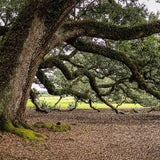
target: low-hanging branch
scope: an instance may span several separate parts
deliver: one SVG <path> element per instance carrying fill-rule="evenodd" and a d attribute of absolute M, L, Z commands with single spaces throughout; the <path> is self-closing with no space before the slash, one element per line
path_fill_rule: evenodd
<path fill-rule="evenodd" d="M 30 93 L 30 97 L 32 102 L 36 108 L 36 111 L 46 113 L 48 113 L 52 111 L 58 111 L 63 112 L 68 111 L 72 111 L 77 108 L 78 102 L 78 100 L 75 101 L 75 104 L 73 108 L 69 108 L 68 110 L 64 110 L 57 108 L 56 107 L 59 102 L 60 102 L 63 97 L 61 95 L 59 99 L 50 110 L 44 109 L 46 108 L 41 108 L 38 103 L 36 99 L 36 96 L 33 90 L 31 89 Z M 92 108 L 96 110 L 93 106 Z"/>
<path fill-rule="evenodd" d="M 118 113 L 117 109 L 111 104 L 105 100 L 102 96 L 104 95 L 101 93 L 100 92 L 95 79 L 95 75 L 90 72 L 85 68 L 81 68 L 72 73 L 70 71 L 67 66 L 63 63 L 63 61 L 58 59 L 54 57 L 49 57 L 51 58 L 48 58 L 42 62 L 39 68 L 40 69 L 49 68 L 53 68 L 51 67 L 55 66 L 60 69 L 62 73 L 63 73 L 67 80 L 73 80 L 78 77 L 83 75 L 87 77 L 88 77 L 90 85 L 92 89 L 93 90 L 94 90 L 97 95 L 98 98 L 104 103 L 111 108 L 117 113 Z M 43 71 L 38 71 L 40 72 L 36 72 L 39 73 Z M 42 82 L 40 83 L 44 84 L 44 82 Z M 44 79 L 46 78 L 42 78 L 42 80 Z M 90 92 L 86 92 L 87 94 Z M 65 90 L 63 89 L 62 89 L 60 90 Z M 60 92 L 59 95 L 61 95 Z M 112 90 L 114 90 L 113 88 Z"/>
<path fill-rule="evenodd" d="M 44 72 L 39 69 L 40 70 L 38 70 L 36 75 L 40 82 L 44 85 L 47 90 L 49 94 L 54 95 L 61 95 L 59 96 L 66 94 L 64 95 L 68 95 L 68 94 L 73 96 L 77 98 L 78 100 L 82 100 L 82 101 L 84 100 L 91 99 L 88 95 L 88 93 L 81 93 L 72 89 L 73 88 L 68 88 L 56 89 L 54 85 L 47 77 L 44 73 Z M 92 108 L 94 108 L 94 110 L 100 111 L 98 110 L 97 109 L 92 106 Z M 75 108 L 77 107 L 77 101 L 75 104 L 76 107 Z"/>
<path fill-rule="evenodd" d="M 49 94 L 54 95 L 60 95 L 58 96 L 66 94 L 67 96 L 67 94 L 72 95 L 78 98 L 79 99 L 88 99 L 88 95 L 84 93 L 81 93 L 72 89 L 72 88 L 67 87 L 59 89 L 56 89 L 54 85 L 47 77 L 42 70 L 38 69 L 40 70 L 38 70 L 36 75 L 39 80 L 45 87 L 48 91 Z"/>
<path fill-rule="evenodd" d="M 72 80 L 76 78 L 81 75 L 82 75 L 86 76 L 89 80 L 90 85 L 93 91 L 95 91 L 96 94 L 98 98 L 108 106 L 113 109 L 117 114 L 118 112 L 118 111 L 113 105 L 108 102 L 103 98 L 102 97 L 100 92 L 97 86 L 96 80 L 95 79 L 95 75 L 90 72 L 86 69 L 85 68 L 79 69 L 76 71 L 72 73 L 69 70 L 64 64 L 62 65 L 60 65 L 60 61 L 62 63 L 59 59 L 57 67 L 59 68 L 68 80 Z M 53 95 L 57 95 L 68 94 L 73 95 L 79 98 L 79 99 L 91 99 L 88 96 L 88 95 L 84 98 L 83 96 L 83 98 L 79 95 L 75 95 L 78 94 L 80 94 L 80 92 L 74 91 L 74 94 L 73 91 L 71 88 L 69 88 L 55 89 L 55 86 L 53 86 L 52 82 L 48 80 L 48 79 L 44 73 L 40 70 L 38 70 L 37 75 L 37 77 L 40 81 L 47 89 L 49 93 Z M 50 67 L 52 67 L 53 64 L 54 62 L 52 63 L 48 63 L 43 63 L 40 68 L 46 67 L 45 66 L 45 64 L 49 67 L 49 65 L 47 64 L 52 64 Z M 52 60 L 55 61 L 55 60 L 56 59 Z M 85 94 L 82 95 L 84 96 Z"/>
<path fill-rule="evenodd" d="M 45 109 L 40 107 L 36 99 L 36 97 L 34 92 L 31 88 L 30 95 L 30 97 L 32 102 L 36 108 L 36 110 L 42 112 L 47 113 L 49 112 Z"/>
<path fill-rule="evenodd" d="M 140 97 L 139 98 L 131 93 L 130 90 L 129 86 L 128 88 L 127 88 L 123 86 L 118 85 L 118 89 L 119 87 L 123 92 L 125 95 L 126 95 L 124 100 L 125 102 L 126 96 L 128 97 L 135 101 L 136 102 L 138 102 Z M 146 110 L 142 111 L 141 110 L 140 113 L 146 113 L 147 111 L 147 113 L 157 110 L 159 110 L 160 106 L 160 102 L 158 103 L 157 104 L 157 105 Z M 136 109 L 133 109 L 129 110 L 129 113 L 133 112 L 132 111 L 136 113 L 137 113 L 140 111 L 135 110 Z"/>
<path fill-rule="evenodd" d="M 78 100 L 79 99 L 75 100 L 75 102 L 74 106 L 66 110 L 65 108 L 65 110 L 63 109 L 55 108 L 55 105 L 52 109 L 52 111 L 56 111 L 65 112 L 72 111 L 76 109 L 78 105 Z M 61 98 L 60 96 L 60 99 L 56 102 L 59 103 L 59 101 Z"/>
<path fill-rule="evenodd" d="M 105 57 L 110 58 L 110 59 L 119 61 L 126 65 L 130 70 L 134 79 L 138 84 L 140 89 L 142 89 L 159 99 L 160 99 L 160 93 L 159 91 L 152 88 L 148 85 L 147 84 L 144 79 L 140 72 L 139 72 L 138 68 L 130 58 L 124 52 L 120 52 L 112 49 L 110 47 L 106 47 L 101 45 L 99 45 L 93 42 L 87 42 L 77 39 L 79 40 L 74 40 L 76 39 L 68 41 L 68 43 L 72 44 L 74 47 L 80 51 L 88 52 L 91 53 L 101 55 Z"/>

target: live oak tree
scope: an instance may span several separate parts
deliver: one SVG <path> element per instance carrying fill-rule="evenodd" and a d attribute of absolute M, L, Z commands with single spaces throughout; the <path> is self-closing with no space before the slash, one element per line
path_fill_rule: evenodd
<path fill-rule="evenodd" d="M 157 100 L 137 87 L 131 77 L 129 82 L 126 78 L 124 82 L 120 81 L 121 87 L 113 85 L 115 82 L 126 77 L 129 79 L 131 73 L 128 69 L 123 63 L 119 63 L 115 60 L 102 57 L 102 56 L 90 53 L 81 52 L 66 44 L 63 45 L 59 46 L 48 55 L 57 58 L 61 55 L 60 59 L 70 70 L 76 69 L 78 67 L 82 67 L 87 66 L 96 78 L 97 83 L 108 83 L 104 89 L 101 86 L 101 92 L 111 91 L 106 93 L 106 98 L 112 101 L 116 102 L 120 104 L 128 100 L 134 102 L 139 103 L 144 106 L 154 106 L 159 102 Z M 122 8 L 117 9 L 113 11 L 113 7 L 118 7 L 115 5 L 111 7 L 107 4 L 99 5 L 93 3 L 92 5 L 90 4 L 86 11 L 80 10 L 78 14 L 74 18 L 80 18 L 79 14 L 84 15 L 86 20 L 87 18 L 100 20 L 100 16 L 102 21 L 106 21 L 106 16 L 103 17 L 104 13 L 109 15 L 107 20 L 115 24 L 132 25 L 136 23 L 145 23 L 148 16 L 151 21 L 157 17 L 152 14 L 149 14 L 146 9 L 142 6 L 138 4 L 128 3 L 128 5 Z M 141 72 L 144 72 L 144 70 L 155 70 L 154 65 L 158 68 L 158 59 L 159 55 L 155 53 L 159 53 L 157 45 L 159 39 L 154 36 L 147 38 L 142 38 L 138 40 L 122 41 L 106 41 L 92 39 L 93 40 L 102 45 L 112 45 L 116 50 L 120 50 L 125 52 L 133 59 L 144 65 L 138 66 L 141 67 Z M 48 78 L 52 80 L 55 85 L 59 87 L 70 86 L 75 89 L 82 92 L 89 90 L 90 86 L 88 79 L 84 76 L 79 77 L 76 81 L 67 81 L 66 77 L 62 73 L 60 67 L 57 71 L 57 68 L 55 64 L 46 67 L 48 68 L 42 71 L 47 72 L 50 67 L 52 67 L 48 76 Z M 72 57 L 63 59 L 62 55 L 64 56 L 68 52 L 72 53 Z M 93 92 L 90 92 L 90 97 L 95 97 L 91 100 L 95 101 L 97 95 Z M 152 76 L 153 80 L 154 78 L 158 79 L 158 77 Z M 86 38 L 91 41 L 92 38 Z M 98 11 L 93 13 L 93 9 L 94 10 Z M 123 91 L 122 88 L 122 82 L 123 84 Z M 150 78 L 150 84 L 152 81 Z M 103 97 L 105 96 L 103 92 Z M 157 71 L 154 72 L 157 74 Z M 158 84 L 155 86 L 158 87 Z M 125 98 L 129 97 L 130 99 Z M 151 44 L 153 45 L 146 45 Z"/>
<path fill-rule="evenodd" d="M 92 91 L 100 101 L 109 106 L 118 114 L 118 110 L 114 106 L 107 101 L 106 96 L 112 92 L 117 88 L 120 88 L 125 94 L 129 96 L 126 85 L 130 82 L 136 82 L 139 89 L 143 90 L 158 99 L 160 99 L 160 95 L 159 88 L 155 88 L 159 82 L 158 79 L 151 80 L 152 76 L 150 76 L 151 70 L 142 71 L 142 67 L 147 63 L 142 64 L 134 59 L 131 55 L 123 50 L 117 50 L 116 45 L 112 45 L 109 41 L 129 41 L 134 39 L 136 40 L 151 36 L 160 32 L 160 21 L 158 20 L 150 21 L 137 24 L 123 23 L 125 24 L 117 23 L 113 24 L 108 15 L 107 10 L 117 10 L 113 7 L 118 7 L 124 13 L 123 5 L 115 1 L 97 1 L 95 0 L 91 1 L 87 0 L 83 1 L 75 0 L 37 0 L 15 1 L 23 4 L 18 7 L 9 7 L 13 5 L 13 1 L 6 1 L 1 1 L 1 14 L 3 22 L 0 28 L 1 43 L 0 44 L 0 129 L 5 130 L 30 139 L 35 139 L 41 136 L 44 137 L 44 136 L 26 129 L 31 127 L 25 122 L 25 110 L 32 83 L 36 74 L 39 80 L 47 89 L 50 94 L 55 95 L 63 95 L 67 94 L 75 96 L 79 100 L 88 101 L 88 102 L 92 108 L 92 98 L 90 94 Z M 101 71 L 103 70 L 106 78 L 107 76 L 107 62 L 105 62 L 103 66 L 101 65 L 97 66 L 98 57 L 93 56 L 93 60 L 95 61 L 95 65 L 83 65 L 86 64 L 79 61 L 77 64 L 76 56 L 79 51 L 85 52 L 84 54 L 92 53 L 94 55 L 98 55 L 121 64 L 129 71 L 127 76 L 122 77 L 119 79 L 114 79 L 113 83 L 105 84 L 100 84 L 98 80 L 103 78 L 99 72 L 99 66 Z M 65 77 L 69 81 L 69 85 L 58 88 L 52 83 L 44 72 L 46 69 L 55 67 L 61 70 Z M 66 47 L 69 45 L 73 47 L 73 51 L 69 54 L 57 54 L 53 50 L 60 45 Z M 89 10 L 95 8 L 89 8 L 93 6 L 99 6 L 99 11 L 102 16 L 96 15 L 90 19 L 86 19 L 85 16 Z M 82 80 L 82 81 L 86 80 L 90 87 L 85 90 L 79 91 L 74 88 L 75 84 Z M 101 44 L 98 43 L 97 38 L 103 39 L 105 43 Z M 159 57 L 159 49 L 155 54 Z M 158 76 L 159 68 L 157 68 L 157 72 L 155 76 Z M 95 21 L 96 16 L 99 16 L 99 20 Z M 13 8 L 12 12 L 7 11 Z M 154 47 L 158 48 L 158 44 Z M 104 12 L 101 13 L 102 8 Z"/>

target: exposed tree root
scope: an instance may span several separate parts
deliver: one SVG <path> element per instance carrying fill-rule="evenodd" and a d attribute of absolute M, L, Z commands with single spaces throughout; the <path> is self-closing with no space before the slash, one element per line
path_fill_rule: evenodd
<path fill-rule="evenodd" d="M 8 132 L 10 132 L 17 135 L 17 136 L 21 137 L 26 141 L 32 141 L 36 140 L 37 141 L 41 141 L 47 138 L 45 135 L 38 133 L 29 129 L 25 129 L 25 128 L 21 126 L 17 128 L 9 121 L 10 122 L 7 122 L 4 124 L 2 129 Z"/>
<path fill-rule="evenodd" d="M 19 127 L 15 127 L 12 123 L 13 122 L 9 121 L 3 124 L 0 129 L 4 130 L 5 131 L 9 132 L 23 138 L 26 141 L 41 141 L 47 139 L 47 136 L 46 136 L 42 134 L 38 133 L 35 131 L 29 129 L 25 129 L 23 126 L 19 125 Z M 56 132 L 65 132 L 71 129 L 71 127 L 69 125 L 65 124 L 61 124 L 61 122 L 57 122 L 56 124 L 46 124 L 43 122 L 38 122 L 34 124 L 31 124 L 35 130 L 38 128 L 46 128 L 51 131 Z M 3 140 L 4 138 L 4 137 L 0 135 L 0 140 Z"/>

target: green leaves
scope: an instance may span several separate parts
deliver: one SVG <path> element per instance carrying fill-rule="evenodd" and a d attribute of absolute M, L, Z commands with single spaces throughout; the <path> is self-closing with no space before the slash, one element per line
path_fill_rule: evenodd
<path fill-rule="evenodd" d="M 7 26 L 12 24 L 14 22 L 15 18 L 18 14 L 22 7 L 26 5 L 27 1 L 28 0 L 1 0 L 0 3 L 0 12 L 1 18 L 0 18 L 2 22 L 3 25 L 7 25 Z"/>

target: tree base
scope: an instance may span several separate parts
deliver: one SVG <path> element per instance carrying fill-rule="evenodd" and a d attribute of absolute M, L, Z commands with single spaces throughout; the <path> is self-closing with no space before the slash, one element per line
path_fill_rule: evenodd
<path fill-rule="evenodd" d="M 12 124 L 13 123 L 9 121 L 5 123 L 1 127 L 0 129 L 4 130 L 8 132 L 10 132 L 20 137 L 21 137 L 26 141 L 41 141 L 47 139 L 47 136 L 44 135 L 36 132 L 30 129 L 27 129 L 25 128 L 21 125 L 20 125 L 17 127 L 16 127 Z M 56 132 L 65 132 L 71 129 L 71 127 L 70 126 L 66 124 L 62 124 L 59 122 L 56 124 L 46 124 L 43 122 L 36 122 L 38 123 L 32 124 L 34 128 L 46 128 L 51 131 Z"/>
<path fill-rule="evenodd" d="M 11 123 L 13 122 L 7 122 L 3 125 L 2 129 L 8 132 L 10 132 L 17 135 L 17 136 L 21 137 L 26 141 L 32 141 L 36 140 L 37 141 L 41 141 L 48 138 L 47 137 L 47 136 L 44 135 L 33 131 L 29 129 L 25 129 L 23 126 L 17 127 L 19 128 L 13 127 L 15 126 Z"/>

